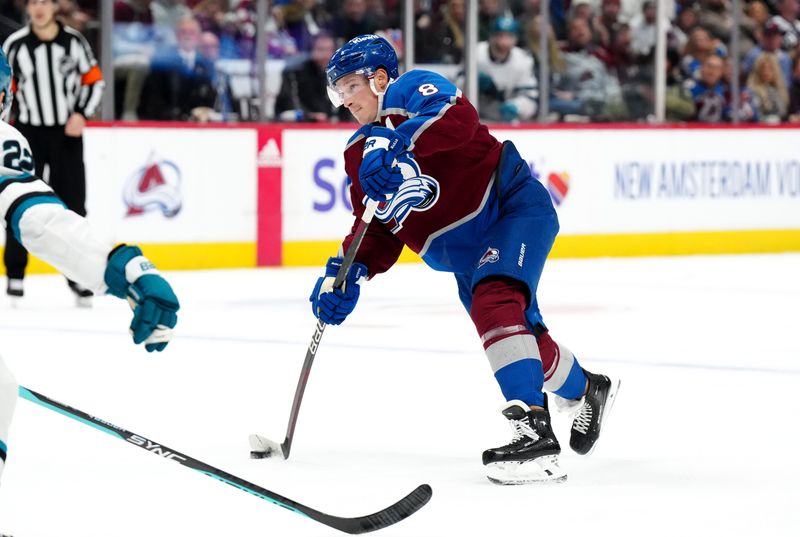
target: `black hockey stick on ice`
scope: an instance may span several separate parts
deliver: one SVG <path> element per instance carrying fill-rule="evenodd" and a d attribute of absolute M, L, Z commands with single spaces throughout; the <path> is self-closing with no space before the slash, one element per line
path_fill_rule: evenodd
<path fill-rule="evenodd" d="M 41 394 L 20 386 L 19 391 L 20 397 L 116 437 L 164 458 L 171 460 L 265 500 L 343 532 L 351 534 L 359 534 L 375 531 L 392 525 L 415 513 L 429 501 L 432 495 L 432 488 L 426 484 L 421 485 L 405 497 L 389 507 L 370 515 L 350 518 L 333 516 L 323 513 L 216 468 L 198 460 L 105 421 L 51 399 Z"/>
<path fill-rule="evenodd" d="M 278 455 L 287 460 L 290 452 L 301 403 L 312 365 L 321 339 L 327 324 L 318 319 L 314 333 L 309 344 L 298 382 L 291 410 L 285 438 L 281 444 L 255 434 L 250 435 L 249 440 L 251 448 L 251 458 L 260 459 Z M 377 202 L 369 200 L 359 222 L 341 265 L 337 273 L 333 284 L 333 288 L 339 288 L 345 279 L 376 210 Z"/>

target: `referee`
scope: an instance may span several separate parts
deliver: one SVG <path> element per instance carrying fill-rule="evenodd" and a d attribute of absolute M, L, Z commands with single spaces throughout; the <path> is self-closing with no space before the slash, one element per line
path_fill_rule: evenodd
<path fill-rule="evenodd" d="M 82 216 L 86 215 L 85 203 L 86 191 L 82 136 L 87 116 L 92 116 L 101 101 L 104 84 L 101 71 L 86 40 L 78 31 L 62 25 L 55 17 L 58 10 L 58 0 L 27 0 L 26 10 L 31 24 L 10 35 L 2 47 L 13 70 L 12 91 L 15 95 L 13 111 L 16 127 L 28 140 L 33 153 L 36 175 L 47 181 L 68 208 Z M 23 281 L 28 260 L 27 251 L 17 241 L 7 226 L 4 262 L 8 279 L 7 294 L 12 297 L 23 297 Z M 69 287 L 76 295 L 79 306 L 90 306 L 92 293 L 69 280 Z"/>

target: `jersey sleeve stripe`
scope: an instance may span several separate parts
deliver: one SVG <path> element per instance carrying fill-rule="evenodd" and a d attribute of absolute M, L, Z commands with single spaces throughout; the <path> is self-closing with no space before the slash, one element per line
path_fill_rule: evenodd
<path fill-rule="evenodd" d="M 25 173 L 17 176 L 0 176 L 0 195 L 2 195 L 3 191 L 10 186 L 14 184 L 23 183 L 29 183 L 34 182 L 39 179 L 29 174 Z"/>
<path fill-rule="evenodd" d="M 7 219 L 12 207 L 19 198 L 35 193 L 53 195 L 52 189 L 47 184 L 40 180 L 34 181 L 18 181 L 6 183 L 0 195 L 0 218 Z"/>
<path fill-rule="evenodd" d="M 60 198 L 53 193 L 33 192 L 24 195 L 16 199 L 11 205 L 6 215 L 7 224 L 16 239 L 21 243 L 23 242 L 19 228 L 19 223 L 25 211 L 34 206 L 42 204 L 55 204 L 60 205 L 66 209 L 66 207 Z"/>

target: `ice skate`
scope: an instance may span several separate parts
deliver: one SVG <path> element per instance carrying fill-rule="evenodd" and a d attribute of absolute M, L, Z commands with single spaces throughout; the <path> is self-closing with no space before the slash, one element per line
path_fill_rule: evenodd
<path fill-rule="evenodd" d="M 7 286 L 6 293 L 9 299 L 10 303 L 12 307 L 16 307 L 21 299 L 24 295 L 23 280 L 10 278 L 7 282 Z"/>
<path fill-rule="evenodd" d="M 92 302 L 93 292 L 88 289 L 84 288 L 75 282 L 68 280 L 68 285 L 71 291 L 75 294 L 76 298 L 76 306 L 80 308 L 92 308 Z"/>
<path fill-rule="evenodd" d="M 558 411 L 570 413 L 573 417 L 573 422 L 571 430 L 570 446 L 577 454 L 588 455 L 592 453 L 594 449 L 613 406 L 620 383 L 617 379 L 612 380 L 608 376 L 595 374 L 584 370 L 588 383 L 587 393 L 581 398 L 576 400 L 569 400 L 556 396 L 555 400 Z"/>
<path fill-rule="evenodd" d="M 510 485 L 533 483 L 558 483 L 566 480 L 567 474 L 557 465 L 561 448 L 552 430 L 548 409 L 531 410 L 526 404 L 518 400 L 512 400 L 500 410 L 508 420 L 514 435 L 510 444 L 484 451 L 483 460 L 489 481 L 497 484 Z"/>

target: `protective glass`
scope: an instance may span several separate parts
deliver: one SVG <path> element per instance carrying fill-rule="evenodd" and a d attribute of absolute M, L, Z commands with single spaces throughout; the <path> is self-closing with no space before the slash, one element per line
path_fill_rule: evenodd
<path fill-rule="evenodd" d="M 369 82 L 366 76 L 362 75 L 358 76 L 352 76 L 348 74 L 338 80 L 332 85 L 327 85 L 327 92 L 330 100 L 334 107 L 342 106 L 346 100 L 354 96 L 365 89 L 369 88 Z"/>

